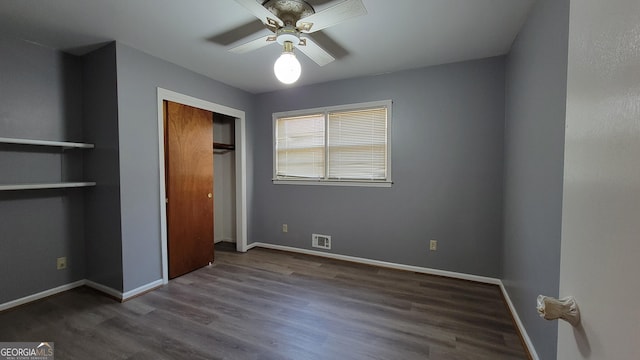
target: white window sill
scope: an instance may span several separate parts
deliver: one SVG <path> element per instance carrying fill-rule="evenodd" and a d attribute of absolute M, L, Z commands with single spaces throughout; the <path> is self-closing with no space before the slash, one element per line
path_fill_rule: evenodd
<path fill-rule="evenodd" d="M 384 187 L 388 188 L 392 186 L 393 182 L 389 181 L 373 181 L 351 180 L 343 180 L 339 181 L 335 180 L 304 180 L 282 179 L 273 179 L 273 185 L 310 185 L 333 186 L 345 186 L 368 187 Z"/>

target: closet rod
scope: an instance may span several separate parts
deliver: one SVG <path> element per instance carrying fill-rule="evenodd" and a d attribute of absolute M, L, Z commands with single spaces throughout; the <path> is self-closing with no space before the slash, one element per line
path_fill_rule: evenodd
<path fill-rule="evenodd" d="M 233 150 L 235 150 L 235 146 L 234 144 L 230 144 L 218 143 L 214 142 L 213 145 L 213 149 Z"/>

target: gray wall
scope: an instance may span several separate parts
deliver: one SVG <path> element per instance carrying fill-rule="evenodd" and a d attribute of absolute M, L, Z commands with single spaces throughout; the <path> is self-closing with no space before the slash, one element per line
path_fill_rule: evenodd
<path fill-rule="evenodd" d="M 249 141 L 254 147 L 254 201 L 251 240 L 301 248 L 311 248 L 311 233 L 331 234 L 333 253 L 486 276 L 499 277 L 500 271 L 502 216 L 502 172 L 504 109 L 504 58 L 487 59 L 322 84 L 263 94 L 257 97 L 257 117 L 252 121 L 253 131 Z M 283 111 L 379 100 L 393 99 L 392 148 L 393 188 L 381 188 L 283 185 L 272 185 L 272 113 Z M 429 239 L 439 240 L 438 252 L 428 252 Z M 288 224 L 288 233 L 281 233 L 282 223 Z"/>
<path fill-rule="evenodd" d="M 0 192 L 0 303 L 29 295 L 84 278 L 85 265 L 84 248 L 83 189 L 62 189 Z M 76 57 L 19 40 L 0 37 L 0 124 L 0 137 L 10 137 L 65 141 L 82 141 L 82 122 L 81 61 Z M 0 183 L 43 182 L 56 182 L 68 180 L 79 180 L 82 176 L 82 150 L 63 150 L 56 148 L 0 145 Z M 56 257 L 68 257 L 68 269 L 56 271 Z"/>
<path fill-rule="evenodd" d="M 86 217 L 86 237 L 87 279 L 120 291 L 123 289 L 122 274 L 122 247 L 120 213 L 120 189 L 118 141 L 118 129 L 116 67 L 116 47 L 114 42 L 83 56 L 83 104 L 85 139 L 89 142 L 95 144 L 95 148 L 85 154 L 85 177 L 98 184 L 88 192 L 85 199 Z"/>
<path fill-rule="evenodd" d="M 118 43 L 116 46 L 117 52 L 118 112 L 120 167 L 120 188 L 124 282 L 123 290 L 128 291 L 162 278 L 161 265 L 159 180 L 158 129 L 157 104 L 157 86 L 166 89 L 222 105 L 245 111 L 249 123 L 253 117 L 252 110 L 254 95 L 239 90 Z M 246 178 L 252 178 L 250 170 Z M 252 157 L 248 157 L 249 165 Z M 251 186 L 250 180 L 247 186 Z"/>
<path fill-rule="evenodd" d="M 564 133 L 566 98 L 569 7 L 569 0 L 540 0 L 534 6 L 526 24 L 518 36 L 507 59 L 506 85 L 504 241 L 503 256 L 503 280 L 510 297 L 541 359 L 555 359 L 557 342 L 557 322 L 541 321 L 535 309 L 537 294 L 558 296 L 559 279 L 563 179 Z"/>

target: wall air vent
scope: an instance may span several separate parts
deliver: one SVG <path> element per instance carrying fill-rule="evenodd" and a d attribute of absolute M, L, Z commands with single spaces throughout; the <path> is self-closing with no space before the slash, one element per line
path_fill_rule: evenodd
<path fill-rule="evenodd" d="M 327 235 L 316 234 L 312 234 L 312 247 L 320 248 L 325 249 L 331 249 L 331 236 Z"/>

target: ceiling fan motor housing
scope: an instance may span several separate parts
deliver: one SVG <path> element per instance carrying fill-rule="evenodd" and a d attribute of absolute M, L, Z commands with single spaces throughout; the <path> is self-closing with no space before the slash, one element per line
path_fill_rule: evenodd
<path fill-rule="evenodd" d="M 312 6 L 303 0 L 268 0 L 263 3 L 263 7 L 264 7 L 280 19 L 282 20 L 285 26 L 295 26 L 296 22 L 302 18 L 306 17 L 315 13 L 315 11 Z"/>

